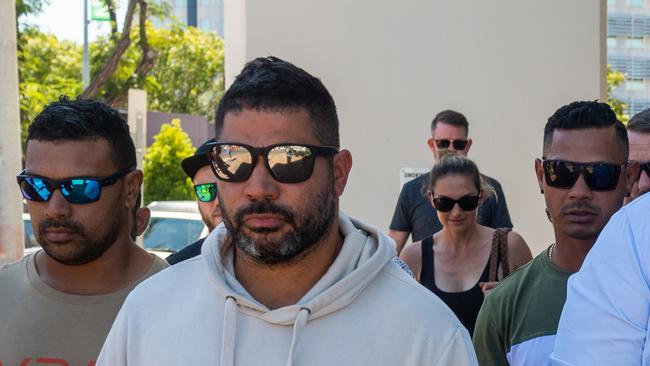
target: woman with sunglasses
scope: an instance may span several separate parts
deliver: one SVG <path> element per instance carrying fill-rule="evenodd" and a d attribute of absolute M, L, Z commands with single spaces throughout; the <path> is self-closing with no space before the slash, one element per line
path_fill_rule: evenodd
<path fill-rule="evenodd" d="M 493 192 L 483 181 L 475 163 L 461 155 L 452 154 L 444 157 L 432 168 L 427 194 L 436 211 L 443 228 L 431 237 L 412 244 L 402 251 L 401 258 L 408 264 L 415 274 L 418 281 L 442 299 L 451 309 L 472 335 L 478 313 L 482 304 L 485 294 L 509 273 L 532 259 L 530 250 L 521 236 L 508 228 L 502 229 L 494 229 L 477 224 L 477 208 L 485 197 Z"/>

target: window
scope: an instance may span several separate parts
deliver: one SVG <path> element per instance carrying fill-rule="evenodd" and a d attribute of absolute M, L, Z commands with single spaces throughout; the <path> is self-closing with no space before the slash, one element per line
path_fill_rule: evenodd
<path fill-rule="evenodd" d="M 636 6 L 640 7 L 644 6 L 644 0 L 627 0 L 627 4 L 630 6 Z"/>
<path fill-rule="evenodd" d="M 607 5 L 616 5 L 617 1 L 618 0 L 607 0 Z"/>
<path fill-rule="evenodd" d="M 607 37 L 607 47 L 616 47 L 617 43 L 616 37 Z"/>
<path fill-rule="evenodd" d="M 201 19 L 199 24 L 199 28 L 203 30 L 208 31 L 210 30 L 210 20 L 206 18 L 202 18 L 204 19 Z"/>
<path fill-rule="evenodd" d="M 645 45 L 643 37 L 631 37 L 626 39 L 626 47 L 629 48 L 633 48 L 638 49 L 645 48 Z"/>
<path fill-rule="evenodd" d="M 643 91 L 645 88 L 645 84 L 643 79 L 634 79 L 630 80 L 629 80 L 625 83 L 627 91 Z"/>

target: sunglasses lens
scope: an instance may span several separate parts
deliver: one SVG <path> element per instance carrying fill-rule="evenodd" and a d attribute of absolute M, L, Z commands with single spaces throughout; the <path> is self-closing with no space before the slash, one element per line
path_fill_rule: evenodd
<path fill-rule="evenodd" d="M 249 177 L 253 167 L 252 156 L 246 147 L 232 144 L 220 144 L 213 147 L 210 152 L 210 159 L 213 170 L 216 176 L 222 181 L 237 182 L 245 181 Z"/>
<path fill-rule="evenodd" d="M 465 196 L 458 200 L 458 202 L 461 208 L 465 211 L 469 211 L 473 210 L 477 208 L 479 203 L 479 196 Z"/>
<path fill-rule="evenodd" d="M 444 139 L 440 139 L 442 140 L 437 140 L 435 141 L 437 148 L 442 149 L 447 149 L 450 145 L 450 140 Z"/>
<path fill-rule="evenodd" d="M 572 163 L 560 161 L 546 160 L 543 164 L 545 179 L 548 186 L 558 188 L 569 188 L 573 186 L 579 174 L 579 168 Z"/>
<path fill-rule="evenodd" d="M 204 202 L 209 202 L 213 201 L 216 197 L 217 188 L 216 183 L 209 183 L 205 184 L 202 184 L 194 186 L 195 192 L 197 197 L 199 201 Z"/>
<path fill-rule="evenodd" d="M 620 174 L 620 166 L 615 164 L 589 164 L 584 167 L 583 173 L 587 184 L 592 190 L 612 190 L 616 188 Z"/>
<path fill-rule="evenodd" d="M 444 212 L 448 212 L 452 210 L 456 202 L 456 201 L 450 198 L 446 197 L 438 197 L 433 199 L 433 204 L 437 211 Z"/>
<path fill-rule="evenodd" d="M 464 150 L 467 144 L 467 140 L 454 140 L 453 143 L 454 149 L 457 150 Z"/>
<path fill-rule="evenodd" d="M 272 148 L 268 153 L 268 165 L 276 180 L 282 183 L 297 183 L 305 181 L 311 176 L 314 166 L 315 156 L 309 147 L 297 145 L 283 145 Z"/>
<path fill-rule="evenodd" d="M 19 185 L 23 196 L 25 199 L 33 201 L 42 202 L 49 200 L 52 194 L 52 190 L 44 179 L 36 177 L 26 177 L 21 180 Z"/>
<path fill-rule="evenodd" d="M 62 183 L 60 189 L 64 197 L 71 203 L 80 204 L 94 202 L 99 199 L 101 189 L 98 181 L 93 179 L 71 179 Z"/>

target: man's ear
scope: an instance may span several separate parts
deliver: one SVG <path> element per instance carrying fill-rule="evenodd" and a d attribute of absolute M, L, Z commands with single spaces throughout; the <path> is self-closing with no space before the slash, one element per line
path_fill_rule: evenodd
<path fill-rule="evenodd" d="M 139 196 L 143 181 L 143 172 L 139 168 L 127 174 L 123 179 L 125 183 L 124 187 L 125 191 L 125 204 L 127 208 L 132 209 L 136 206 L 136 200 L 139 199 Z"/>
<path fill-rule="evenodd" d="M 136 236 L 142 235 L 147 228 L 150 218 L 151 213 L 149 208 L 145 207 L 140 207 L 136 213 L 135 218 Z"/>
<path fill-rule="evenodd" d="M 543 182 L 544 177 L 544 173 L 541 159 L 537 158 L 534 163 L 534 167 L 538 184 L 540 190 L 542 194 L 544 190 L 544 180 Z"/>
<path fill-rule="evenodd" d="M 435 155 L 436 152 L 435 141 L 433 137 L 432 137 L 428 139 L 427 140 L 427 144 L 429 148 L 430 151 Z"/>
<path fill-rule="evenodd" d="M 349 175 L 352 165 L 352 158 L 351 154 L 347 149 L 343 149 L 336 154 L 333 158 L 333 169 L 335 188 L 336 195 L 339 197 L 342 195 L 346 186 Z"/>
<path fill-rule="evenodd" d="M 468 138 L 467 140 L 467 144 L 464 151 L 465 151 L 465 155 L 467 155 L 472 145 L 472 141 L 473 142 L 471 138 Z"/>

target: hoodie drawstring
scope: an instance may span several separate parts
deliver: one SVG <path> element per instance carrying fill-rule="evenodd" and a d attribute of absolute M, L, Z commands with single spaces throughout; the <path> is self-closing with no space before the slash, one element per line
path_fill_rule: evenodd
<path fill-rule="evenodd" d="M 235 340 L 237 313 L 237 304 L 235 298 L 231 296 L 227 296 L 224 308 L 221 351 L 220 356 L 220 366 L 234 366 Z"/>
<path fill-rule="evenodd" d="M 304 327 L 307 322 L 310 311 L 308 308 L 303 307 L 298 314 L 294 322 L 293 333 L 291 344 L 287 361 L 285 366 L 293 366 L 293 355 L 298 336 L 300 329 Z"/>

